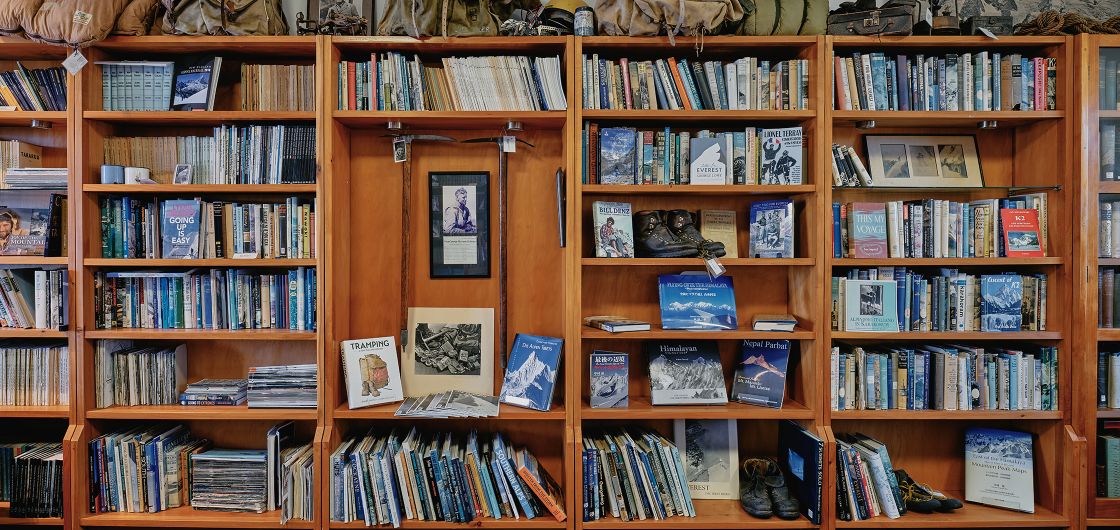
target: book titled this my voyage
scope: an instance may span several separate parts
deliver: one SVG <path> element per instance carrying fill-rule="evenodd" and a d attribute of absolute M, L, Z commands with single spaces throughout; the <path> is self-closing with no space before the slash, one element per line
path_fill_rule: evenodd
<path fill-rule="evenodd" d="M 851 203 L 848 218 L 849 224 L 848 228 L 851 254 L 853 258 L 888 258 L 887 236 L 886 205 L 882 203 L 866 203 L 856 202 Z"/>
<path fill-rule="evenodd" d="M 733 330 L 737 328 L 736 306 L 732 278 L 728 276 L 723 276 L 713 279 L 701 270 L 679 274 L 663 274 L 658 277 L 661 315 L 663 329 L 686 330 Z"/>

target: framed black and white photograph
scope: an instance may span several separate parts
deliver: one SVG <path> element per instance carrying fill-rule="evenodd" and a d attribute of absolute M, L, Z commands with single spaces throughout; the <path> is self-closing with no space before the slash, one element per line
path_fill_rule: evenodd
<path fill-rule="evenodd" d="M 190 184 L 191 182 L 193 170 L 193 166 L 189 164 L 177 164 L 174 169 L 173 176 L 173 184 Z"/>
<path fill-rule="evenodd" d="M 458 390 L 492 396 L 494 388 L 494 321 L 492 308 L 414 308 L 408 308 L 408 342 L 402 353 L 400 368 L 406 397 L 416 397 L 443 391 Z"/>
<path fill-rule="evenodd" d="M 429 174 L 430 222 L 431 235 L 430 254 L 430 274 L 432 278 L 484 278 L 490 276 L 489 172 L 468 172 L 446 173 L 434 172 Z"/>
<path fill-rule="evenodd" d="M 873 187 L 983 187 L 983 179 L 975 135 L 865 135 L 864 140 L 867 148 L 868 168 L 871 174 Z"/>

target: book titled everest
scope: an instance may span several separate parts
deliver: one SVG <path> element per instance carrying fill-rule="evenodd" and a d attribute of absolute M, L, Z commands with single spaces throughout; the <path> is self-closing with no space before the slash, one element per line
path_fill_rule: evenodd
<path fill-rule="evenodd" d="M 161 216 L 162 256 L 166 259 L 194 259 L 199 257 L 199 241 L 201 200 L 168 200 L 163 202 Z"/>
<path fill-rule="evenodd" d="M 342 341 L 341 345 L 343 368 L 349 408 L 353 409 L 404 400 L 403 388 L 398 361 L 398 350 L 393 336 Z"/>
<path fill-rule="evenodd" d="M 636 134 L 634 129 L 623 127 L 609 127 L 601 129 L 599 143 L 600 173 L 599 180 L 601 184 L 635 184 L 635 162 Z"/>
<path fill-rule="evenodd" d="M 885 203 L 869 203 L 855 202 L 850 204 L 848 216 L 848 230 L 852 258 L 888 258 L 886 208 Z"/>
<path fill-rule="evenodd" d="M 989 428 L 973 427 L 965 431 L 965 501 L 1030 513 L 1035 511 L 1032 435 L 1028 433 Z"/>
<path fill-rule="evenodd" d="M 1020 331 L 1022 326 L 1022 301 L 1023 285 L 1022 276 L 1014 274 L 981 275 L 981 331 L 988 332 L 1009 332 Z"/>
<path fill-rule="evenodd" d="M 893 280 L 845 280 L 844 302 L 845 330 L 865 332 L 899 332 L 899 325 L 897 311 L 897 286 Z"/>
<path fill-rule="evenodd" d="M 759 175 L 759 185 L 802 185 L 802 127 L 792 127 L 790 128 L 766 129 L 758 129 L 758 140 L 760 148 Z"/>
<path fill-rule="evenodd" d="M 738 327 L 733 283 L 731 276 L 721 276 L 712 280 L 703 270 L 677 274 L 664 274 L 658 276 L 662 328 L 668 330 L 733 330 Z"/>
<path fill-rule="evenodd" d="M 176 62 L 175 75 L 172 91 L 172 109 L 177 110 L 213 110 L 214 100 L 222 61 L 222 57 L 201 57 Z"/>
<path fill-rule="evenodd" d="M 720 185 L 727 184 L 727 155 L 723 141 L 718 138 L 690 138 L 689 184 L 696 185 Z"/>
<path fill-rule="evenodd" d="M 594 201 L 592 205 L 595 243 L 595 256 L 603 258 L 634 258 L 634 239 L 631 203 L 620 202 Z"/>
<path fill-rule="evenodd" d="M 674 443 L 680 453 L 691 499 L 735 499 L 739 494 L 739 465 L 737 438 L 737 420 L 709 419 L 676 419 L 674 423 Z"/>
<path fill-rule="evenodd" d="M 628 408 L 628 383 L 629 379 L 628 362 L 628 353 L 596 350 L 591 353 L 589 362 L 590 382 L 590 404 L 592 408 Z"/>
<path fill-rule="evenodd" d="M 740 346 L 740 358 L 735 370 L 731 393 L 731 398 L 739 402 L 781 409 L 784 398 L 786 375 L 790 346 L 790 340 L 743 340 Z"/>
<path fill-rule="evenodd" d="M 517 334 L 509 356 L 499 401 L 512 405 L 546 412 L 551 406 L 563 345 L 563 339 L 525 334 Z"/>
<path fill-rule="evenodd" d="M 703 341 L 648 341 L 643 344 L 643 350 L 648 361 L 648 369 L 650 384 L 650 397 L 652 405 L 722 404 L 727 403 L 726 385 L 717 342 L 710 340 Z"/>
<path fill-rule="evenodd" d="M 794 258 L 794 209 L 792 200 L 785 199 L 753 203 L 750 208 L 750 258 Z"/>
<path fill-rule="evenodd" d="M 1042 247 L 1039 226 L 1038 210 L 1032 209 L 1012 209 L 1000 209 L 1002 231 L 1007 257 L 1045 257 L 1045 251 Z"/>

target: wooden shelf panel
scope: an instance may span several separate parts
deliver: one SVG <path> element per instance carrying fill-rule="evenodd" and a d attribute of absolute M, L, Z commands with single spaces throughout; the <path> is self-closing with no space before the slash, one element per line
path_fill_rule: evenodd
<path fill-rule="evenodd" d="M 816 191 L 816 186 L 810 185 L 654 185 L 620 185 L 584 184 L 580 186 L 584 195 L 685 195 L 795 195 L 812 193 Z"/>
<path fill-rule="evenodd" d="M 1054 420 L 1063 418 L 1063 411 L 1009 410 L 845 410 L 843 411 L 831 411 L 831 419 L 836 420 L 916 420 L 920 421 L 933 420 L 957 421 L 1000 420 Z"/>
<path fill-rule="evenodd" d="M 637 48 L 667 48 L 673 54 L 684 54 L 689 48 L 702 45 L 705 52 L 719 52 L 725 50 L 730 50 L 749 55 L 751 48 L 789 47 L 798 48 L 812 46 L 815 42 L 815 36 L 742 36 L 718 35 L 700 37 L 678 36 L 671 40 L 667 37 L 632 37 L 622 38 L 603 36 L 580 37 L 579 40 L 584 49 L 613 49 L 621 51 L 631 51 Z"/>
<path fill-rule="evenodd" d="M 589 120 L 622 120 L 641 123 L 654 122 L 692 122 L 701 121 L 708 122 L 715 121 L 719 122 L 734 121 L 781 121 L 785 122 L 794 121 L 800 122 L 816 118 L 816 111 L 812 110 L 668 110 L 583 109 L 581 118 Z"/>
<path fill-rule="evenodd" d="M 55 125 L 65 125 L 67 121 L 68 112 L 64 111 L 0 111 L 0 126 L 7 126 L 28 127 L 33 120 L 45 121 Z M 5 46 L 5 52 L 7 52 L 7 47 Z"/>
<path fill-rule="evenodd" d="M 691 530 L 696 529 L 713 530 L 736 529 L 749 529 L 816 528 L 811 522 L 803 517 L 790 521 L 777 518 L 763 519 L 752 517 L 743 510 L 738 499 L 732 500 L 694 500 L 693 504 L 697 512 L 697 517 L 673 517 L 663 520 L 627 521 L 617 518 L 609 517 L 594 521 L 582 523 L 582 527 L 588 529 L 610 529 L 649 528 Z"/>
<path fill-rule="evenodd" d="M 207 510 L 196 510 L 188 506 L 155 513 L 133 513 L 115 512 L 96 514 L 88 514 L 80 516 L 80 524 L 84 526 L 95 526 L 157 528 L 201 528 L 216 527 L 239 528 L 287 528 L 306 529 L 315 528 L 312 521 L 293 520 L 284 525 L 280 524 L 279 511 L 271 511 L 259 514 L 255 513 L 213 511 Z"/>
<path fill-rule="evenodd" d="M 297 57 L 303 59 L 313 59 L 316 52 L 316 36 L 238 36 L 234 38 L 222 36 L 188 36 L 152 35 L 150 36 L 115 36 L 94 43 L 94 48 L 116 52 L 142 53 L 149 57 L 153 55 L 177 55 L 195 53 L 218 54 L 235 54 L 271 55 L 280 58 Z"/>
<path fill-rule="evenodd" d="M 654 266 L 681 266 L 686 267 L 690 266 L 703 267 L 705 262 L 699 258 L 581 258 L 582 266 L 604 266 L 627 267 Z M 756 258 L 719 258 L 720 263 L 726 267 L 739 266 L 815 266 L 815 258 L 776 258 L 772 259 Z"/>
<path fill-rule="evenodd" d="M 64 404 L 59 406 L 0 406 L 0 418 L 67 418 L 69 415 L 69 407 Z"/>
<path fill-rule="evenodd" d="M 1062 333 L 1057 331 L 986 332 L 850 332 L 831 331 L 831 339 L 897 340 L 954 340 L 961 341 L 984 340 L 1005 340 L 1009 341 L 1022 340 L 1062 340 Z"/>
<path fill-rule="evenodd" d="M 1120 409 L 1098 408 L 1096 411 L 1096 417 L 1100 419 L 1115 419 L 1120 418 Z"/>
<path fill-rule="evenodd" d="M 478 419 L 488 420 L 531 421 L 564 421 L 568 414 L 561 406 L 553 406 L 551 410 L 543 412 L 511 406 L 506 404 L 500 404 L 498 417 L 487 418 L 426 418 L 398 417 L 394 414 L 401 404 L 398 402 L 357 409 L 349 409 L 345 402 L 333 411 L 333 417 L 340 419 L 366 419 L 370 420 L 393 419 L 409 422 L 415 420 L 455 420 L 470 421 Z"/>
<path fill-rule="evenodd" d="M 0 266 L 9 265 L 67 265 L 69 258 L 64 256 L 60 257 L 50 256 L 0 256 Z"/>
<path fill-rule="evenodd" d="M 179 420 L 228 420 L 232 421 L 243 420 L 316 420 L 319 414 L 315 408 L 250 408 L 246 405 L 232 406 L 192 406 L 170 405 L 150 405 L 148 406 L 120 406 L 86 411 L 86 417 L 93 419 L 117 419 L 140 420 L 156 419 Z"/>
<path fill-rule="evenodd" d="M 939 47 L 959 47 L 1000 48 L 1007 47 L 1024 48 L 1054 46 L 1066 43 L 1066 36 L 1001 36 L 997 39 L 992 39 L 982 36 L 857 36 L 839 35 L 832 37 L 834 47 L 841 48 L 867 46 L 897 48 L 938 46 Z"/>
<path fill-rule="evenodd" d="M 62 339 L 68 337 L 68 332 L 51 329 L 21 328 L 0 328 L 0 338 L 55 338 Z"/>
<path fill-rule="evenodd" d="M 1120 328 L 1097 328 L 1097 341 L 1120 341 Z"/>
<path fill-rule="evenodd" d="M 1120 110 L 1098 110 L 1098 118 L 1103 119 L 1120 119 Z"/>
<path fill-rule="evenodd" d="M 83 263 L 88 267 L 138 267 L 142 268 L 181 267 L 191 268 L 200 267 L 238 268 L 247 267 L 272 267 L 279 268 L 300 267 L 315 267 L 318 261 L 314 258 L 308 259 L 232 259 L 228 258 L 208 259 L 130 259 L 108 258 L 86 258 Z"/>
<path fill-rule="evenodd" d="M 315 193 L 317 189 L 317 184 L 194 184 L 186 185 L 164 184 L 145 185 L 109 184 L 84 184 L 83 191 L 93 193 L 142 194 L 146 193 L 159 194 L 237 193 L 284 194 L 296 194 Z"/>
<path fill-rule="evenodd" d="M 44 518 L 18 518 L 10 517 L 10 504 L 7 500 L 0 503 L 0 527 L 6 528 L 20 526 L 63 526 L 63 519 L 60 517 Z"/>
<path fill-rule="evenodd" d="M 425 54 L 448 55 L 507 54 L 511 53 L 511 44 L 516 44 L 516 53 L 533 55 L 540 53 L 559 53 L 566 43 L 567 37 L 554 36 L 514 37 L 476 37 L 466 38 L 444 37 L 430 37 L 416 38 L 401 36 L 335 36 L 330 39 L 332 44 L 342 52 L 361 52 L 367 54 L 372 51 L 393 51 Z"/>
<path fill-rule="evenodd" d="M 403 126 L 416 129 L 459 129 L 463 130 L 482 129 L 503 129 L 509 121 L 519 121 L 525 129 L 560 129 L 564 127 L 567 117 L 567 111 L 383 111 L 362 111 L 336 110 L 331 113 L 335 120 L 349 127 L 360 128 L 386 129 L 389 121 L 399 121 Z M 470 136 L 464 136 L 456 139 L 465 139 Z"/>
<path fill-rule="evenodd" d="M 314 121 L 316 116 L 314 111 L 291 111 L 287 112 L 277 111 L 92 111 L 88 110 L 83 112 L 83 119 L 104 122 L 135 125 L 185 126 L 198 125 L 212 125 L 230 122 Z"/>
<path fill-rule="evenodd" d="M 123 339 L 146 340 L 238 340 L 261 341 L 315 341 L 317 335 L 315 331 L 280 330 L 270 329 L 226 330 L 194 329 L 153 329 L 131 328 L 86 330 L 85 337 L 89 339 Z"/>
<path fill-rule="evenodd" d="M 640 396 L 630 395 L 628 408 L 592 408 L 586 400 L 582 403 L 581 416 L 582 420 L 610 420 L 681 419 L 733 419 L 756 420 L 799 419 L 814 419 L 815 413 L 800 403 L 786 399 L 781 409 L 757 406 L 735 402 L 731 402 L 725 405 L 698 405 L 656 406 L 651 403 L 648 396 Z"/>
<path fill-rule="evenodd" d="M 1091 517 L 1086 519 L 1086 523 L 1087 527 L 1104 527 L 1113 528 L 1120 527 L 1120 517 L 1116 518 Z"/>
<path fill-rule="evenodd" d="M 1104 194 L 1120 194 L 1120 181 L 1098 181 L 1098 192 Z"/>
<path fill-rule="evenodd" d="M 498 520 L 489 518 L 477 519 L 469 523 L 458 523 L 439 521 L 402 520 L 399 528 L 408 529 L 428 529 L 433 530 L 442 529 L 483 528 L 536 529 L 562 529 L 567 528 L 567 522 L 561 523 L 549 516 L 539 516 L 530 520 L 523 518 L 519 519 L 505 518 Z M 346 523 L 332 521 L 328 524 L 330 529 L 359 529 L 370 528 L 360 521 Z M 375 528 L 389 528 L 385 526 Z"/>
<path fill-rule="evenodd" d="M 999 127 L 1015 127 L 1048 120 L 1057 120 L 1065 118 L 1065 111 L 1058 110 L 1048 111 L 862 111 L 834 110 L 833 115 L 833 124 L 839 126 L 854 126 L 857 122 L 876 121 L 876 127 L 928 127 L 932 128 L 965 127 L 976 128 L 981 121 L 994 120 L 998 122 Z"/>
<path fill-rule="evenodd" d="M 869 258 L 846 258 L 832 259 L 832 266 L 856 267 L 875 266 L 900 266 L 913 267 L 924 266 L 947 267 L 990 266 L 995 267 L 1018 266 L 1054 266 L 1064 264 L 1065 260 L 1061 257 L 1044 257 L 1040 258 Z"/>
<path fill-rule="evenodd" d="M 1034 514 L 1019 512 L 972 503 L 964 503 L 964 507 L 949 513 L 922 514 L 911 511 L 896 520 L 883 516 L 861 521 L 836 521 L 836 528 L 979 528 L 1062 527 L 1069 525 L 1069 519 L 1042 506 L 1036 505 Z M 958 491 L 943 491 L 944 495 L 963 500 L 963 494 Z"/>
<path fill-rule="evenodd" d="M 612 333 L 596 328 L 585 326 L 581 327 L 581 338 L 586 339 L 645 340 L 650 339 L 684 340 L 693 339 L 724 339 L 729 340 L 752 339 L 778 339 L 805 340 L 814 338 L 814 332 L 797 327 L 793 332 L 759 332 L 742 328 L 738 330 L 722 331 L 706 331 L 664 330 L 655 324 L 651 324 L 651 330 L 634 332 Z"/>

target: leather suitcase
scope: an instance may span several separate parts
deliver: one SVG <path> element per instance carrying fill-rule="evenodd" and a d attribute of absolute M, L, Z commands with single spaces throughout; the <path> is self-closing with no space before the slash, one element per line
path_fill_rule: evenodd
<path fill-rule="evenodd" d="M 916 16 L 915 11 L 912 6 L 896 6 L 864 11 L 830 14 L 827 20 L 827 33 L 832 35 L 913 35 Z"/>
<path fill-rule="evenodd" d="M 963 35 L 981 35 L 980 28 L 985 28 L 993 34 L 997 36 L 1004 36 L 1013 34 L 1013 28 L 1012 17 L 1008 16 L 973 16 L 964 21 L 961 28 Z"/>

